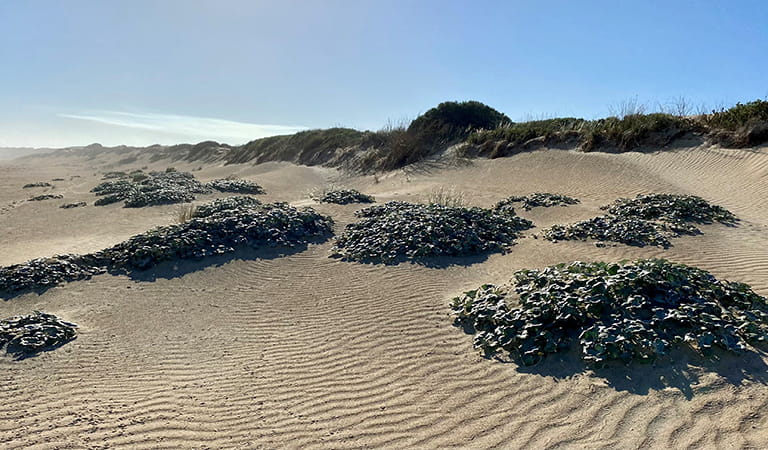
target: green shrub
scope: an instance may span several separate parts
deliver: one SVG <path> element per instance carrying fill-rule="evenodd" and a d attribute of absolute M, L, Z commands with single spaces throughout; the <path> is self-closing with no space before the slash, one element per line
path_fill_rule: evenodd
<path fill-rule="evenodd" d="M 726 110 L 714 111 L 710 114 L 702 117 L 706 124 L 711 127 L 734 131 L 741 127 L 749 125 L 757 121 L 768 122 L 768 101 L 757 100 L 746 104 L 738 103 L 733 107 Z"/>

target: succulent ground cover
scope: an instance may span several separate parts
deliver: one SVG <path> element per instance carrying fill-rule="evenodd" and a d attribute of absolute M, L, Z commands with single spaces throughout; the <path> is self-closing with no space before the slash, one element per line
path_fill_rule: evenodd
<path fill-rule="evenodd" d="M 534 193 L 526 196 L 511 196 L 497 203 L 494 207 L 494 209 L 499 209 L 512 206 L 515 204 L 520 204 L 524 210 L 528 211 L 535 207 L 567 206 L 580 203 L 578 199 L 559 194 L 545 193 Z"/>
<path fill-rule="evenodd" d="M 51 257 L 34 259 L 21 264 L 17 264 L 0 268 L 0 292 L 7 292 L 12 293 L 29 289 L 51 287 L 64 282 L 87 279 L 96 274 L 105 272 L 104 268 L 92 263 L 89 259 L 79 255 L 69 254 L 65 255 L 58 255 Z"/>
<path fill-rule="evenodd" d="M 715 347 L 734 353 L 750 351 L 750 345 L 765 345 L 768 340 L 768 300 L 752 291 L 747 285 L 717 279 L 707 272 L 697 268 L 663 260 L 653 259 L 626 263 L 592 263 L 576 262 L 551 266 L 541 270 L 525 270 L 517 272 L 509 287 L 485 285 L 453 299 L 451 306 L 456 324 L 476 333 L 474 345 L 489 354 L 506 352 L 521 365 L 534 365 L 548 355 L 578 345 L 583 360 L 589 364 L 600 366 L 610 361 L 651 361 L 666 354 L 675 347 L 688 346 L 705 356 L 711 355 Z"/>
<path fill-rule="evenodd" d="M 235 179 L 217 179 L 205 184 L 206 188 L 223 192 L 250 194 L 264 194 L 267 192 L 259 185 L 249 180 Z"/>
<path fill-rule="evenodd" d="M 416 204 L 394 201 L 382 205 L 372 206 L 356 212 L 361 221 L 347 225 L 343 234 L 336 241 L 334 257 L 355 261 L 381 263 L 395 263 L 405 259 L 418 260 L 425 257 L 444 256 L 464 256 L 494 251 L 505 251 L 516 239 L 521 231 L 532 227 L 532 223 L 511 213 L 478 208 L 451 207 L 435 204 Z"/>
<path fill-rule="evenodd" d="M 36 182 L 34 183 L 29 183 L 24 185 L 23 187 L 24 189 L 38 187 L 52 187 L 53 185 L 47 182 Z"/>
<path fill-rule="evenodd" d="M 28 200 L 31 201 L 42 201 L 54 199 L 62 199 L 64 195 L 58 194 L 44 194 L 38 196 L 32 197 Z"/>
<path fill-rule="evenodd" d="M 372 203 L 376 201 L 372 196 L 365 194 L 353 189 L 336 189 L 323 192 L 317 195 L 313 195 L 313 199 L 321 203 L 347 204 L 354 203 Z"/>
<path fill-rule="evenodd" d="M 147 174 L 141 173 L 142 177 L 118 178 L 113 181 L 106 181 L 93 188 L 92 192 L 101 197 L 94 204 L 98 206 L 124 201 L 125 207 L 139 207 L 189 202 L 195 199 L 195 194 L 206 194 L 212 192 L 190 173 L 173 171 L 151 172 Z"/>
<path fill-rule="evenodd" d="M 735 215 L 720 206 L 711 204 L 700 197 L 690 195 L 660 194 L 641 195 L 631 199 L 622 198 L 609 205 L 601 207 L 609 214 L 567 225 L 555 225 L 544 231 L 544 237 L 552 241 L 569 240 L 585 240 L 591 238 L 596 240 L 617 242 L 635 246 L 653 245 L 667 248 L 671 246 L 670 238 L 679 236 L 700 234 L 701 230 L 693 224 L 710 224 L 716 222 L 733 225 L 738 220 Z"/>
<path fill-rule="evenodd" d="M 73 203 L 66 203 L 61 205 L 60 208 L 65 209 L 69 209 L 74 208 L 87 206 L 87 203 L 83 201 L 79 202 Z"/>
<path fill-rule="evenodd" d="M 0 347 L 6 346 L 6 351 L 16 356 L 21 357 L 42 351 L 54 348 L 75 338 L 77 325 L 63 320 L 52 314 L 35 311 L 32 315 L 18 316 L 0 320 Z"/>
<path fill-rule="evenodd" d="M 103 250 L 93 256 L 108 262 L 110 269 L 143 270 L 167 260 L 199 258 L 232 252 L 241 247 L 293 247 L 331 233 L 332 220 L 309 209 L 299 210 L 285 203 L 275 203 L 242 208 L 198 211 L 192 219 L 182 224 L 163 226 L 135 236 L 113 247 Z"/>
<path fill-rule="evenodd" d="M 164 261 L 202 258 L 208 256 L 232 252 L 240 248 L 281 247 L 290 248 L 305 244 L 313 240 L 331 236 L 333 219 L 321 215 L 310 208 L 298 209 L 285 203 L 261 204 L 258 200 L 247 197 L 233 197 L 219 200 L 200 206 L 191 219 L 181 224 L 158 227 L 145 233 L 134 236 L 114 246 L 91 254 L 79 255 L 66 255 L 37 259 L 20 264 L 0 268 L 0 292 L 13 293 L 31 289 L 52 287 L 60 283 L 89 278 L 96 274 L 106 272 L 127 272 L 147 269 Z"/>

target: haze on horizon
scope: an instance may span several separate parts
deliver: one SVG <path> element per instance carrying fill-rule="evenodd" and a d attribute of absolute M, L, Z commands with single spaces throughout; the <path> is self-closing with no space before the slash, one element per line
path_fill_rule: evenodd
<path fill-rule="evenodd" d="M 377 130 L 390 121 L 408 120 L 445 100 L 479 100 L 519 120 L 534 117 L 573 116 L 592 118 L 608 115 L 611 106 L 629 98 L 663 103 L 682 96 L 697 107 L 716 108 L 767 96 L 768 4 L 762 1 L 722 2 L 689 1 L 628 3 L 607 1 L 582 3 L 566 1 L 541 2 L 377 1 L 165 1 L 135 0 L 130 2 L 5 0 L 0 5 L 0 147 L 57 147 L 101 143 L 105 145 L 148 145 L 215 140 L 237 145 L 264 136 L 335 126 Z"/>

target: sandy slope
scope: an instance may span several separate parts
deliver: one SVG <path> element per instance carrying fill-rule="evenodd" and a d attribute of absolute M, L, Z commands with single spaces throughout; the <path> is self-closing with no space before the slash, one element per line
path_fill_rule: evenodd
<path fill-rule="evenodd" d="M 583 373 L 570 360 L 550 362 L 532 370 L 482 358 L 472 349 L 471 337 L 451 326 L 446 305 L 451 296 L 484 282 L 505 282 L 515 270 L 574 260 L 612 260 L 653 256 L 696 265 L 727 279 L 748 282 L 761 294 L 768 295 L 768 150 L 742 151 L 701 148 L 661 154 L 585 154 L 563 151 L 537 152 L 455 168 L 432 169 L 388 175 L 375 185 L 372 177 L 341 179 L 382 199 L 417 200 L 436 185 L 454 186 L 466 192 L 473 203 L 485 207 L 506 196 L 544 190 L 560 192 L 582 198 L 582 205 L 521 213 L 542 226 L 595 216 L 599 206 L 616 198 L 647 192 L 694 193 L 729 208 L 743 219 L 739 227 L 704 226 L 704 235 L 675 239 L 670 250 L 617 247 L 598 248 L 589 243 L 552 243 L 526 237 L 507 255 L 493 255 L 475 264 L 433 268 L 407 264 L 391 267 L 345 263 L 327 258 L 331 242 L 286 257 L 262 253 L 162 269 L 156 280 L 106 276 L 0 302 L 0 317 L 42 309 L 81 324 L 80 338 L 55 351 L 19 362 L 0 357 L 0 440 L 5 448 L 332 448 L 386 447 L 407 448 L 481 447 L 534 448 L 768 448 L 768 391 L 765 384 L 768 358 L 729 358 L 714 366 L 720 374 L 701 368 L 682 353 L 676 367 L 615 370 L 600 378 Z M 62 158 L 49 167 L 0 165 L 0 264 L 10 264 L 53 253 L 93 251 L 151 227 L 173 221 L 174 206 L 128 210 L 115 206 L 58 210 L 59 203 L 94 199 L 87 191 L 98 182 L 94 163 Z M 335 171 L 278 164 L 208 168 L 196 173 L 202 180 L 237 172 L 266 186 L 270 199 L 305 203 L 307 189 L 340 179 Z M 19 202 L 32 194 L 19 186 L 56 177 L 67 178 L 53 189 L 67 198 L 36 203 Z M 354 206 L 320 205 L 318 209 L 336 218 L 338 231 L 353 218 Z"/>

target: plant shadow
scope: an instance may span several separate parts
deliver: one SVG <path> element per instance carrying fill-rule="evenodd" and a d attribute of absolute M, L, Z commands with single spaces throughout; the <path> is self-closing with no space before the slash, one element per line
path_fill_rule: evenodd
<path fill-rule="evenodd" d="M 182 259 L 171 261 L 164 261 L 144 270 L 132 269 L 116 269 L 108 272 L 113 275 L 125 275 L 133 281 L 152 282 L 161 279 L 173 279 L 182 277 L 188 274 L 211 268 L 220 267 L 233 261 L 266 260 L 271 260 L 300 253 L 308 249 L 309 243 L 289 247 L 282 246 L 253 248 L 247 247 L 237 249 L 233 252 L 193 259 Z"/>
<path fill-rule="evenodd" d="M 673 351 L 667 356 L 648 363 L 633 362 L 628 364 L 613 362 L 599 368 L 589 366 L 579 357 L 577 349 L 549 355 L 544 360 L 533 366 L 517 366 L 516 370 L 521 373 L 534 374 L 559 380 L 568 379 L 582 373 L 588 373 L 594 377 L 603 378 L 608 386 L 617 390 L 639 395 L 647 395 L 652 391 L 659 391 L 671 388 L 677 390 L 688 400 L 692 399 L 697 392 L 697 386 L 705 373 L 716 373 L 725 383 L 735 386 L 740 386 L 748 382 L 768 385 L 768 365 L 765 361 L 765 352 L 759 348 L 739 354 L 734 354 L 719 350 L 710 357 L 703 357 L 689 348 L 680 348 Z M 503 357 L 493 357 L 493 359 L 507 363 L 515 364 L 511 359 Z"/>
<path fill-rule="evenodd" d="M 332 234 L 312 238 L 305 243 L 297 244 L 291 247 L 281 246 L 240 247 L 231 252 L 199 258 L 180 259 L 169 261 L 162 261 L 146 269 L 136 269 L 123 267 L 117 268 L 110 268 L 102 272 L 114 275 L 125 275 L 135 281 L 151 282 L 160 279 L 170 279 L 182 277 L 187 274 L 203 270 L 209 267 L 219 267 L 232 261 L 238 260 L 275 259 L 300 253 L 307 250 L 310 244 L 320 244 L 329 240 Z M 0 299 L 9 300 L 30 293 L 41 295 L 51 289 L 71 282 L 87 280 L 94 276 L 83 276 L 74 279 L 65 281 L 57 284 L 37 286 L 18 290 L 0 292 Z"/>
<path fill-rule="evenodd" d="M 6 347 L 6 353 L 12 356 L 13 360 L 18 361 L 22 361 L 28 359 L 34 358 L 44 353 L 51 352 L 76 339 L 78 337 L 73 335 L 73 337 L 64 341 L 46 347 L 37 351 L 33 352 L 28 352 L 24 351 L 21 347 L 10 344 Z"/>

